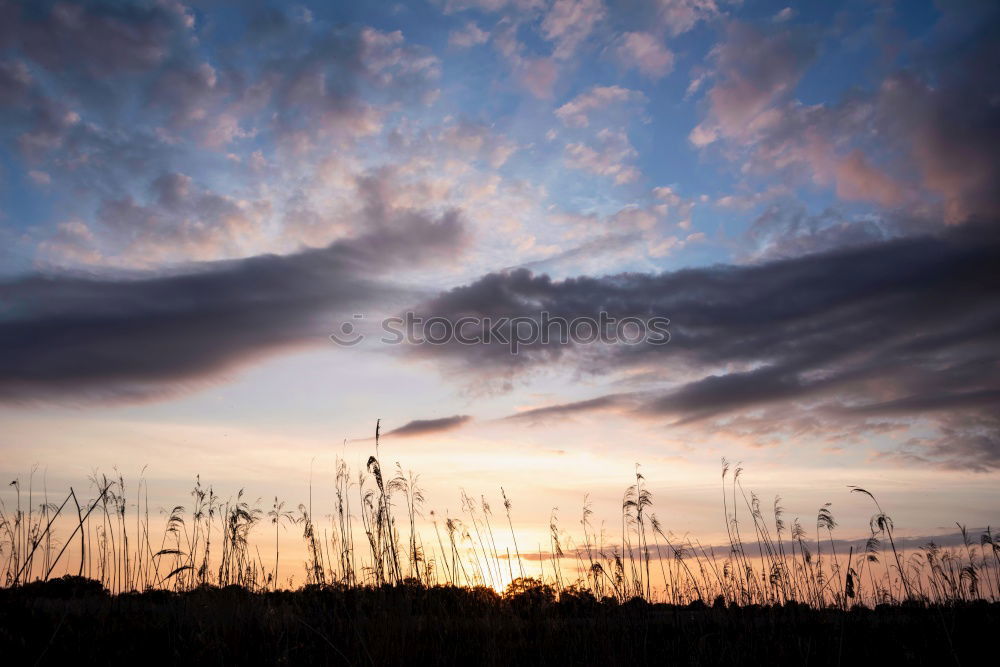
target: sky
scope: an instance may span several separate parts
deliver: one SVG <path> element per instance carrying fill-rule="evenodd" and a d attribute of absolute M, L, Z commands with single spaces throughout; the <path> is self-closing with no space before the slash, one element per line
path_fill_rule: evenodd
<path fill-rule="evenodd" d="M 534 0 L 428 0 L 424 2 L 0 2 L 0 474 L 25 477 L 33 469 L 51 488 L 80 483 L 96 470 L 146 475 L 155 500 L 172 507 L 199 474 L 225 492 L 303 500 L 310 479 L 328 486 L 335 456 L 362 467 L 381 418 L 381 457 L 421 474 L 430 509 L 459 511 L 461 493 L 511 496 L 519 525 L 544 535 L 554 506 L 573 526 L 585 493 L 611 522 L 640 463 L 664 525 L 714 539 L 725 532 L 718 494 L 721 457 L 743 462 L 745 484 L 807 518 L 829 500 L 846 536 L 865 535 L 871 506 L 846 488 L 856 483 L 876 492 L 904 535 L 954 533 L 954 521 L 985 527 L 1000 504 L 1000 271 L 1000 77 L 1000 7 L 992 1 Z M 384 343 L 385 317 L 537 319 L 542 311 L 560 317 L 669 318 L 669 343 L 530 341 L 515 354 L 502 342 Z M 361 342 L 342 346 L 330 338 L 345 325 Z"/>

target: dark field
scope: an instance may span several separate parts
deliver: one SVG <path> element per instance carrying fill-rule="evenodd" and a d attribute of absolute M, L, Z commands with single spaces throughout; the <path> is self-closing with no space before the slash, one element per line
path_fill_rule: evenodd
<path fill-rule="evenodd" d="M 406 664 L 724 664 L 972 664 L 982 659 L 1000 630 L 1000 604 L 980 602 L 942 606 L 900 605 L 844 610 L 817 610 L 800 604 L 740 607 L 650 604 L 638 599 L 631 602 L 598 601 L 587 593 L 564 592 L 556 601 L 552 588 L 533 586 L 516 594 L 501 596 L 488 588 L 424 587 L 416 584 L 352 589 L 315 586 L 293 592 L 252 593 L 234 586 L 223 588 L 206 587 L 183 593 L 158 591 L 110 596 L 95 581 L 65 578 L 0 591 L 0 649 L 4 664 L 76 665 L 130 663 L 209 665 L 279 664 L 359 665 Z"/>

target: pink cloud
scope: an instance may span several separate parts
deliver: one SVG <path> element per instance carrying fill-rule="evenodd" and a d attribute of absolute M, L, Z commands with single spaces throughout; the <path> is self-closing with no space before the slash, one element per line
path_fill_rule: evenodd
<path fill-rule="evenodd" d="M 903 201 L 903 188 L 889 176 L 871 165 L 860 150 L 855 149 L 838 163 L 835 174 L 837 195 L 843 199 L 875 202 L 887 207 L 897 205 Z"/>
<path fill-rule="evenodd" d="M 468 21 L 461 29 L 450 31 L 448 40 L 449 45 L 461 48 L 468 48 L 479 45 L 485 44 L 489 39 L 489 32 L 482 30 L 474 21 Z"/>
<path fill-rule="evenodd" d="M 662 41 L 652 34 L 647 32 L 629 32 L 622 36 L 621 42 L 615 50 L 616 58 L 624 67 L 636 69 L 645 75 L 653 79 L 659 79 L 671 72 L 674 65 L 674 54 L 664 45 Z"/>
<path fill-rule="evenodd" d="M 556 110 L 555 115 L 567 126 L 580 128 L 589 126 L 589 113 L 615 104 L 640 103 L 646 102 L 646 96 L 640 92 L 615 85 L 613 86 L 596 86 L 579 95 Z"/>
<path fill-rule="evenodd" d="M 560 60 L 567 59 L 573 55 L 577 48 L 591 33 L 595 27 L 604 17 L 606 12 L 600 0 L 555 0 L 549 12 L 542 22 L 542 32 L 546 39 L 555 43 L 553 57 Z"/>
<path fill-rule="evenodd" d="M 594 174 L 612 178 L 619 185 L 635 181 L 641 176 L 641 172 L 634 166 L 629 163 L 639 155 L 623 130 L 615 130 L 605 129 L 597 134 L 598 144 L 597 148 L 581 143 L 571 143 L 565 147 L 565 159 L 567 166 Z"/>
<path fill-rule="evenodd" d="M 707 0 L 658 0 L 657 5 L 660 19 L 667 30 L 674 36 L 682 34 L 691 30 L 700 22 L 711 20 L 721 15 L 720 5 L 725 1 Z"/>
<path fill-rule="evenodd" d="M 728 27 L 725 40 L 713 49 L 712 56 L 716 64 L 717 81 L 708 92 L 710 107 L 709 117 L 695 128 L 689 137 L 699 147 L 711 143 L 722 137 L 746 138 L 749 131 L 770 119 L 761 116 L 777 101 L 790 93 L 815 55 L 816 45 L 796 31 L 788 30 L 766 33 L 746 24 L 734 23 Z"/>
<path fill-rule="evenodd" d="M 1000 141 L 997 101 L 1000 97 L 1000 86 L 996 85 L 995 63 L 1000 62 L 997 48 L 988 46 L 975 53 L 946 81 L 931 85 L 908 75 L 898 75 L 885 80 L 877 102 L 887 130 L 903 133 L 905 145 L 920 172 L 923 186 L 942 197 L 946 222 L 953 224 L 975 217 L 991 217 L 1000 215 L 1000 162 L 997 158 L 996 147 Z"/>
<path fill-rule="evenodd" d="M 556 63 L 550 58 L 538 58 L 536 59 L 525 59 L 516 70 L 515 76 L 520 85 L 537 98 L 546 99 L 553 97 L 553 89 L 558 73 Z"/>

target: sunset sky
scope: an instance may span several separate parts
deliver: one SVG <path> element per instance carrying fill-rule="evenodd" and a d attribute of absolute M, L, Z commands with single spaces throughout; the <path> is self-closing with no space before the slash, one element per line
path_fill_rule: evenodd
<path fill-rule="evenodd" d="M 382 460 L 422 474 L 429 510 L 460 512 L 459 490 L 498 501 L 502 485 L 526 534 L 546 535 L 553 506 L 570 532 L 577 525 L 584 492 L 612 525 L 640 462 L 665 526 L 713 540 L 726 530 L 718 496 L 721 457 L 744 462 L 743 483 L 808 523 L 828 500 L 846 538 L 865 534 L 872 507 L 849 483 L 875 491 L 903 534 L 930 536 L 997 521 L 1000 491 L 1000 4 L 990 0 L 800 2 L 749 0 L 434 0 L 422 2 L 0 2 L 0 475 L 35 476 L 53 490 L 81 484 L 95 471 L 144 474 L 156 505 L 182 504 L 196 474 L 227 493 L 305 501 L 310 474 L 325 499 L 336 455 L 362 467 L 382 419 Z M 514 356 L 503 344 L 390 345 L 379 341 L 385 316 L 538 316 L 543 310 L 561 317 L 669 317 L 669 344 L 530 344 Z M 367 338 L 346 348 L 329 339 L 345 321 Z"/>

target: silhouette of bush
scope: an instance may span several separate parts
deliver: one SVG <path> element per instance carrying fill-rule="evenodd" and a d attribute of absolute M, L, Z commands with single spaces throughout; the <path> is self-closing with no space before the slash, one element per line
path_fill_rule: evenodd
<path fill-rule="evenodd" d="M 105 596 L 109 593 L 100 582 L 95 580 L 84 577 L 68 575 L 58 578 L 32 581 L 15 588 L 7 589 L 11 593 L 21 596 L 43 599 L 68 599 L 98 596 Z"/>

